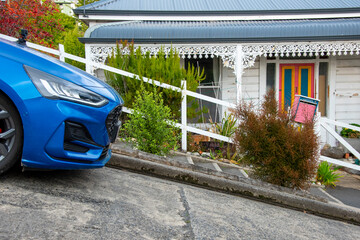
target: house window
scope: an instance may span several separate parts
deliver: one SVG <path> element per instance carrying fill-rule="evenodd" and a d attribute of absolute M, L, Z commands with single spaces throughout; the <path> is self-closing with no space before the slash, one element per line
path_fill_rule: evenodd
<path fill-rule="evenodd" d="M 187 69 L 189 64 L 194 66 L 198 68 L 198 71 L 202 71 L 204 69 L 205 78 L 200 84 L 196 92 L 205 95 L 215 98 L 221 98 L 220 94 L 219 77 L 219 65 L 218 67 L 219 62 L 218 58 L 204 58 L 200 59 L 185 59 L 185 68 Z M 219 122 L 220 110 L 220 106 L 214 103 L 211 103 L 207 101 L 197 99 L 199 106 L 198 110 L 204 112 L 199 116 L 194 119 L 189 119 L 190 122 L 195 123 L 209 123 L 210 119 L 214 122 Z"/>
<path fill-rule="evenodd" d="M 328 63 L 326 62 L 321 62 L 319 66 L 319 101 L 320 99 L 318 111 L 321 113 L 321 116 L 326 116 L 327 114 L 326 108 L 327 104 L 328 92 Z"/>
<path fill-rule="evenodd" d="M 276 67 L 275 63 L 267 63 L 266 76 L 266 91 L 273 90 L 275 90 L 275 67 Z"/>

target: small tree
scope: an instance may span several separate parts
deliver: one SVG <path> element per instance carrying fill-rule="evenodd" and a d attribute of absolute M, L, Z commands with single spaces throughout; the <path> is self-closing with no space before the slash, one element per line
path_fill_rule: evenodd
<path fill-rule="evenodd" d="M 57 44 L 63 40 L 64 32 L 75 27 L 75 19 L 60 12 L 57 5 L 53 1 L 49 0 L 39 1 L 41 0 L 13 0 L 9 1 L 0 1 L 0 33 L 16 37 L 20 37 L 20 29 L 28 29 L 29 34 L 27 39 L 32 42 L 48 46 L 49 47 L 57 47 Z"/>
<path fill-rule="evenodd" d="M 144 86 L 141 84 L 139 89 L 136 93 L 135 100 L 133 104 L 133 113 L 128 116 L 129 118 L 124 125 L 124 128 L 127 136 L 127 140 L 134 143 L 137 147 L 140 150 L 155 154 L 162 155 L 168 154 L 170 150 L 176 146 L 178 139 L 176 132 L 175 122 L 171 121 L 172 115 L 169 107 L 165 106 L 162 97 L 162 93 L 158 94 L 154 87 L 152 92 L 145 90 Z"/>
<path fill-rule="evenodd" d="M 177 53 L 173 50 L 166 56 L 163 49 L 159 51 L 157 56 L 150 56 L 150 53 L 143 54 L 140 47 L 135 50 L 134 45 L 123 42 L 121 46 L 118 43 L 116 50 L 107 58 L 107 65 L 136 74 L 142 77 L 146 77 L 152 79 L 178 87 L 181 87 L 181 80 L 187 80 L 187 89 L 195 92 L 200 82 L 205 79 L 204 75 L 204 71 L 200 71 L 193 66 L 189 66 L 187 71 L 182 66 L 181 68 L 180 59 Z M 114 87 L 124 99 L 126 107 L 132 108 L 136 93 L 136 92 L 142 84 L 147 91 L 152 91 L 153 85 L 144 83 L 134 78 L 131 78 L 110 72 L 104 72 L 108 83 Z M 181 93 L 168 89 L 157 87 L 156 90 L 158 94 L 162 93 L 164 104 L 170 108 L 172 113 L 177 119 L 180 117 Z M 187 101 L 191 104 L 188 110 L 188 117 L 193 118 L 197 116 L 198 103 L 194 99 L 189 97 Z"/>
<path fill-rule="evenodd" d="M 238 150 L 243 156 L 244 162 L 252 165 L 255 171 L 254 174 L 261 179 L 277 185 L 294 188 L 307 188 L 310 178 L 314 177 L 316 166 L 316 160 L 318 156 L 318 138 L 314 131 L 314 122 L 309 122 L 299 125 L 293 121 L 286 112 L 279 111 L 277 102 L 275 98 L 275 93 L 272 91 L 265 96 L 264 101 L 259 111 L 255 111 L 252 104 L 240 103 L 236 109 L 235 114 L 238 119 L 239 125 L 235 133 L 234 141 Z"/>

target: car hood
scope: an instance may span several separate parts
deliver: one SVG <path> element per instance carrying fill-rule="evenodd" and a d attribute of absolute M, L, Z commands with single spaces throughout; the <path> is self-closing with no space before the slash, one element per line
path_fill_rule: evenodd
<path fill-rule="evenodd" d="M 104 82 L 85 72 L 69 64 L 62 62 L 57 59 L 32 49 L 26 46 L 20 45 L 16 43 L 0 39 L 0 55 L 8 58 L 23 64 L 53 75 L 81 86 L 93 91 L 113 101 L 122 103 L 123 105 L 123 101 L 116 91 L 110 86 Z"/>

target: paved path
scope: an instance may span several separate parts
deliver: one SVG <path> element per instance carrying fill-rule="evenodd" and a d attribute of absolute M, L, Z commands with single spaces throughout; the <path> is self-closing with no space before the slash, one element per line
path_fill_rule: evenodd
<path fill-rule="evenodd" d="M 342 176 L 336 184 L 338 185 L 334 188 L 330 187 L 324 188 L 319 187 L 315 185 L 311 187 L 310 192 L 313 194 L 324 198 L 331 202 L 335 202 L 340 204 L 347 205 L 353 207 L 360 208 L 360 176 L 354 174 L 350 174 L 344 171 L 337 171 Z M 176 160 L 185 162 L 185 158 L 190 163 L 210 169 L 218 171 L 227 173 L 241 177 L 248 177 L 245 171 L 241 168 L 233 165 L 225 164 L 220 162 L 216 163 L 216 161 L 212 162 L 209 160 L 203 160 L 196 158 L 192 157 L 176 156 Z"/>
<path fill-rule="evenodd" d="M 344 177 L 339 178 L 339 182 L 337 184 L 335 188 L 326 188 L 325 191 L 333 197 L 337 199 L 343 203 L 344 204 L 355 207 L 360 208 L 360 177 L 359 175 L 351 174 L 348 173 L 343 171 L 338 171 L 339 174 Z"/>
<path fill-rule="evenodd" d="M 165 163 L 176 166 L 180 163 L 183 168 L 187 165 L 200 167 L 205 170 L 203 173 L 213 174 L 215 172 L 223 173 L 242 178 L 248 178 L 247 173 L 250 169 L 245 169 L 236 165 L 200 157 L 189 154 L 185 154 L 177 152 L 173 155 L 169 156 L 164 159 L 158 157 L 147 153 L 139 155 L 139 151 L 133 149 L 129 144 L 122 142 L 118 142 L 112 146 L 113 151 L 122 155 L 126 155 L 157 162 L 164 164 Z M 344 171 L 337 171 L 343 178 L 340 178 L 336 188 L 327 188 L 325 189 L 316 185 L 312 185 L 309 191 L 312 195 L 318 196 L 327 200 L 330 202 L 353 207 L 360 208 L 360 175 L 350 174 Z M 131 163 L 132 167 L 137 163 Z M 207 170 L 213 171 L 209 173 Z M 200 171 L 197 168 L 196 171 Z"/>
<path fill-rule="evenodd" d="M 342 222 L 328 219 L 247 199 L 160 179 L 119 170 L 107 168 L 94 170 L 74 171 L 12 173 L 0 177 L 0 239 L 328 239 L 357 239 L 360 234 L 360 227 Z"/>

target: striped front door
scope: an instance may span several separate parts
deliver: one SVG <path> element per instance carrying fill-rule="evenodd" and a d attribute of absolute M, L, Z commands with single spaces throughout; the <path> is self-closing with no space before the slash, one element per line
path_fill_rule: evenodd
<path fill-rule="evenodd" d="M 280 109 L 286 110 L 291 107 L 294 100 L 294 95 L 301 95 L 310 97 L 314 98 L 314 64 L 280 64 L 280 69 L 279 92 L 279 99 Z"/>

